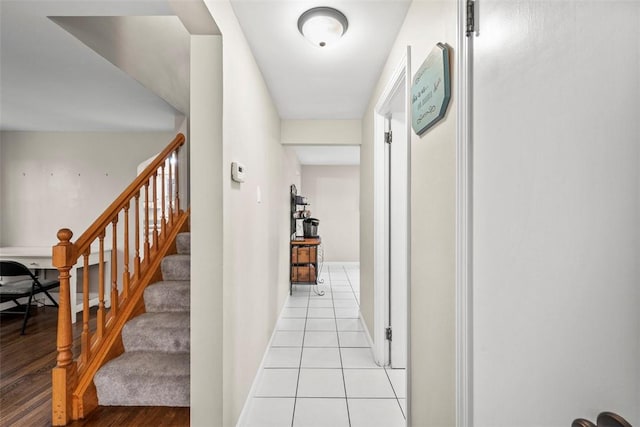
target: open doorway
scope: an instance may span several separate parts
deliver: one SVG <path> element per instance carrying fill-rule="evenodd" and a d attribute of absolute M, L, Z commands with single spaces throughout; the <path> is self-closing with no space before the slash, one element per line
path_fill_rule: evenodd
<path fill-rule="evenodd" d="M 375 308 L 374 323 L 374 353 L 378 364 L 395 368 L 404 369 L 408 368 L 409 342 L 409 319 L 408 315 L 410 250 L 410 186 L 410 131 L 408 117 L 410 62 L 410 51 L 407 47 L 407 53 L 390 79 L 375 108 L 374 189 L 374 304 Z"/>
<path fill-rule="evenodd" d="M 311 217 L 319 221 L 317 230 L 322 239 L 322 254 L 326 265 L 333 263 L 345 263 L 359 266 L 360 217 L 359 210 L 360 174 L 360 157 L 359 146 L 351 146 L 305 145 L 307 146 L 292 146 L 300 163 L 300 182 L 298 186 L 299 194 L 305 197 L 308 203 L 306 209 Z M 302 234 L 302 220 L 298 220 L 299 226 L 298 235 Z"/>

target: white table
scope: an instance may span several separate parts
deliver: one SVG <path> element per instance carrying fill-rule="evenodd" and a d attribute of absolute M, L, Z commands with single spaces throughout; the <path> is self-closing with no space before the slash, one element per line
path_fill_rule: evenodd
<path fill-rule="evenodd" d="M 43 270 L 44 274 L 50 277 L 58 277 L 58 269 L 52 265 L 52 247 L 15 247 L 0 247 L 0 260 L 8 260 L 18 262 L 33 270 Z M 76 307 L 72 312 L 72 322 L 76 323 L 76 313 L 83 311 L 83 295 L 82 288 L 78 289 L 77 283 L 82 284 L 82 269 L 84 266 L 84 257 L 80 258 L 70 271 L 70 285 L 71 307 Z M 105 290 L 105 302 L 106 306 L 110 306 L 110 270 L 111 250 L 104 250 Z M 90 283 L 89 302 L 90 307 L 98 305 L 98 283 L 96 279 Z M 91 253 L 89 257 L 89 267 L 99 265 L 99 254 L 97 251 Z M 48 270 L 55 270 L 55 272 L 47 271 Z"/>

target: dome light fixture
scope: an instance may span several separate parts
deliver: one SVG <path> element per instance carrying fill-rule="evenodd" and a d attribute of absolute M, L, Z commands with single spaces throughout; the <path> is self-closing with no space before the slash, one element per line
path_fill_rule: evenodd
<path fill-rule="evenodd" d="M 330 7 L 315 7 L 304 12 L 298 19 L 298 28 L 300 33 L 315 46 L 325 47 L 339 40 L 347 30 L 348 26 L 348 21 L 345 15 L 338 10 Z"/>

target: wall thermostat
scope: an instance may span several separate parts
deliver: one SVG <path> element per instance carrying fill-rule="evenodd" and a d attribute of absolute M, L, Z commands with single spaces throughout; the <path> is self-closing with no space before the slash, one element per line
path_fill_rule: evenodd
<path fill-rule="evenodd" d="M 245 166 L 242 164 L 238 162 L 232 162 L 231 167 L 232 176 L 232 180 L 236 182 L 241 183 L 245 181 Z"/>

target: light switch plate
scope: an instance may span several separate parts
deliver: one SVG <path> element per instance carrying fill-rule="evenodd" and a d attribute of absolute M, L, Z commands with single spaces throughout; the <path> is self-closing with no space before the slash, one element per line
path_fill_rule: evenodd
<path fill-rule="evenodd" d="M 236 182 L 241 183 L 245 181 L 245 166 L 242 164 L 238 162 L 232 162 L 231 167 L 231 172 L 232 180 Z"/>

